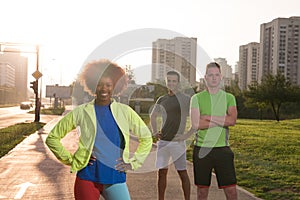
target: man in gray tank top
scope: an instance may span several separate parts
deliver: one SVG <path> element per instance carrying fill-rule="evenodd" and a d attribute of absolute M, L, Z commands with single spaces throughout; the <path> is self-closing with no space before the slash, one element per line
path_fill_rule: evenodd
<path fill-rule="evenodd" d="M 186 167 L 186 145 L 184 140 L 178 140 L 177 138 L 184 133 L 186 125 L 186 121 L 189 114 L 189 109 L 190 97 L 178 91 L 178 88 L 180 80 L 180 74 L 174 71 L 169 71 L 166 78 L 166 82 L 168 89 L 168 94 L 159 97 L 150 115 L 150 120 L 153 134 L 159 139 L 157 145 L 158 143 L 156 166 L 159 169 L 158 174 L 158 200 L 163 200 L 164 199 L 167 182 L 167 175 L 169 162 L 171 157 L 180 178 L 185 200 L 190 200 L 190 182 Z M 161 116 L 162 120 L 161 130 L 158 129 L 157 118 Z"/>

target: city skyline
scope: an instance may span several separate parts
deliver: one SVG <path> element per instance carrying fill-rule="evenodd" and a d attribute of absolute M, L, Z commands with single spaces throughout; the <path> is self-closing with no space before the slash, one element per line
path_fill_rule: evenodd
<path fill-rule="evenodd" d="M 199 45 L 208 55 L 212 59 L 221 57 L 226 59 L 233 69 L 235 64 L 238 60 L 239 46 L 254 42 L 259 42 L 260 25 L 271 21 L 277 18 L 287 18 L 299 15 L 300 2 L 296 0 L 288 0 L 283 3 L 278 1 L 242 1 L 232 0 L 224 2 L 220 0 L 201 2 L 195 0 L 179 1 L 153 1 L 149 2 L 129 1 L 106 2 L 92 1 L 40 1 L 1 1 L 2 16 L 10 16 L 3 20 L 0 38 L 0 42 L 20 42 L 41 44 L 41 69 L 44 83 L 61 83 L 65 85 L 75 79 L 77 74 L 88 56 L 99 46 L 115 36 L 132 30 L 148 28 L 162 29 L 176 32 L 187 37 L 196 37 Z M 151 61 L 150 48 L 134 52 L 139 56 L 129 55 L 116 57 L 115 61 L 123 66 L 128 64 L 135 68 L 146 68 Z M 30 77 L 33 72 L 34 66 L 28 66 L 28 73 Z M 143 69 L 136 70 L 145 73 Z"/>

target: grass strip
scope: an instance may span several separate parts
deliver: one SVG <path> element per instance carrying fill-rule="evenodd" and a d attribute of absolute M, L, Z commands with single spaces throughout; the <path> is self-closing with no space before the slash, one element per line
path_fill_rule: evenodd
<path fill-rule="evenodd" d="M 300 199 L 300 119 L 296 119 L 294 120 L 275 121 L 259 120 L 238 120 L 237 125 L 231 128 L 231 146 L 235 154 L 235 162 L 238 180 L 238 184 L 259 197 L 267 200 L 286 199 L 293 200 Z"/>
<path fill-rule="evenodd" d="M 37 122 L 32 122 L 30 123 L 21 123 L 17 124 L 1 129 L 0 130 L 0 157 L 4 156 L 6 154 L 24 139 L 29 135 L 35 132 L 41 128 L 45 125 L 45 123 Z"/>

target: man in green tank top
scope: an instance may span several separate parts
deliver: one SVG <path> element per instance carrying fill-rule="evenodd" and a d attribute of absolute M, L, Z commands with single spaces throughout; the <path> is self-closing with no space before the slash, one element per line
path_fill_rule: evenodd
<path fill-rule="evenodd" d="M 213 169 L 216 174 L 219 188 L 223 188 L 227 199 L 233 200 L 237 199 L 236 182 L 236 178 L 234 164 L 234 155 L 229 146 L 229 126 L 234 126 L 237 118 L 236 98 L 231 94 L 226 92 L 219 87 L 222 79 L 220 64 L 213 62 L 207 65 L 205 77 L 206 85 L 206 90 L 200 92 L 192 96 L 190 108 L 192 128 L 192 130 L 196 130 L 196 135 L 195 144 L 193 152 L 194 178 L 195 185 L 197 186 L 197 200 L 207 199 L 211 180 L 211 174 Z"/>

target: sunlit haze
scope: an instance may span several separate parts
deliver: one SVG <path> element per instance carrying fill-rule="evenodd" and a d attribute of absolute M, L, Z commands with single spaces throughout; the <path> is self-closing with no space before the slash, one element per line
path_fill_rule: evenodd
<path fill-rule="evenodd" d="M 136 0 L 124 1 L 101 1 L 97 0 L 73 1 L 66 0 L 60 1 L 56 0 L 46 1 L 29 0 L 25 1 L 9 0 L 11 1 L 0 0 L 2 21 L 1 19 L 1 27 L 0 42 L 18 42 L 36 44 L 40 44 L 40 70 L 43 74 L 42 80 L 44 85 L 49 84 L 69 85 L 75 78 L 86 59 L 92 51 L 104 42 L 115 36 L 132 30 L 148 28 L 165 29 L 177 32 L 188 37 L 196 37 L 198 45 L 212 58 L 222 57 L 227 59 L 228 63 L 233 69 L 238 59 L 239 46 L 254 42 L 259 42 L 260 24 L 269 22 L 278 17 L 300 16 L 300 0 L 275 1 L 271 0 L 255 0 L 251 1 L 241 0 L 230 0 L 226 1 L 220 0 L 201 1 L 197 0 L 164 0 L 140 1 Z M 150 81 L 151 49 L 135 52 L 119 57 L 114 61 L 122 66 L 129 65 L 134 69 L 138 67 L 135 72 L 136 83 L 144 83 Z M 35 71 L 35 62 L 30 60 L 28 71 L 29 81 L 34 79 L 31 74 Z M 118 45 L 111 48 L 118 49 Z"/>

